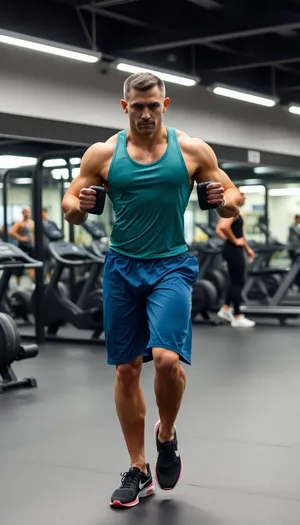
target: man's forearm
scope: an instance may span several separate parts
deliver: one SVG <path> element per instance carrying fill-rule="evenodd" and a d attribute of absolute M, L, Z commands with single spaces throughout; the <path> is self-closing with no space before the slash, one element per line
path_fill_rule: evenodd
<path fill-rule="evenodd" d="M 224 191 L 224 206 L 221 206 L 223 207 L 217 209 L 218 214 L 222 217 L 225 218 L 229 218 L 237 216 L 239 212 L 239 207 L 241 204 L 241 196 L 239 191 L 235 188 L 230 188 Z"/>
<path fill-rule="evenodd" d="M 22 242 L 23 238 L 23 237 L 16 232 L 9 232 L 9 235 L 14 238 L 19 242 Z"/>
<path fill-rule="evenodd" d="M 72 224 L 76 225 L 80 225 L 86 221 L 88 217 L 88 213 L 86 211 L 85 213 L 80 211 L 78 206 L 79 200 L 78 198 L 72 195 L 67 195 L 63 200 L 62 204 L 62 208 L 64 212 L 64 217 L 66 221 Z"/>

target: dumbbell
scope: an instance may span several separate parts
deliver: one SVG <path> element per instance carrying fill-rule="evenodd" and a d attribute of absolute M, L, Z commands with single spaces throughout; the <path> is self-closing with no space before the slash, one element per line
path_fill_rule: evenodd
<path fill-rule="evenodd" d="M 106 195 L 106 191 L 104 187 L 102 186 L 95 186 L 93 185 L 88 188 L 95 190 L 96 192 L 96 202 L 93 208 L 87 210 L 89 214 L 101 215 L 103 212 L 105 204 Z"/>
<path fill-rule="evenodd" d="M 217 205 L 215 204 L 208 203 L 207 196 L 207 186 L 213 182 L 211 181 L 204 181 L 206 182 L 198 183 L 197 186 L 197 193 L 199 206 L 201 210 L 217 209 Z"/>

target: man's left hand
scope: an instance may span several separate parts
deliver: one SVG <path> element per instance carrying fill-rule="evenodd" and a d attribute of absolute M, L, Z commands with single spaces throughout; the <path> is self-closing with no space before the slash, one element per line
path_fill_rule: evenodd
<path fill-rule="evenodd" d="M 224 203 L 224 188 L 221 183 L 212 183 L 207 186 L 207 199 L 209 204 L 214 204 L 217 208 L 222 206 Z"/>

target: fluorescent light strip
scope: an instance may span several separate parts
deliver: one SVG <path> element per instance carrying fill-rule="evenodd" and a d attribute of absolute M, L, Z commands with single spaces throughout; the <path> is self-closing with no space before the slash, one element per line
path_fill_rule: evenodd
<path fill-rule="evenodd" d="M 24 185 L 32 184 L 32 179 L 30 178 L 18 178 L 13 181 L 15 184 Z"/>
<path fill-rule="evenodd" d="M 289 108 L 289 112 L 296 115 L 300 115 L 300 106 L 291 105 Z"/>
<path fill-rule="evenodd" d="M 26 157 L 10 155 L 0 155 L 0 169 L 10 169 L 28 166 L 35 166 L 37 162 L 37 158 L 31 157 Z"/>
<path fill-rule="evenodd" d="M 146 66 L 140 66 L 126 62 L 119 62 L 115 64 L 115 65 L 118 70 L 130 73 L 137 73 L 146 71 L 158 76 L 164 81 L 181 85 L 190 87 L 197 85 L 198 79 L 191 77 L 186 77 L 175 74 L 173 74 L 158 70 L 155 70 L 150 67 Z"/>
<path fill-rule="evenodd" d="M 260 185 L 252 185 L 247 186 L 240 186 L 239 189 L 242 193 L 249 194 L 264 194 L 265 192 L 266 191 L 264 186 Z"/>
<path fill-rule="evenodd" d="M 81 163 L 81 158 L 77 157 L 79 158 L 70 158 L 70 164 L 73 165 L 80 165 Z"/>
<path fill-rule="evenodd" d="M 69 178 L 69 173 L 68 169 L 64 168 L 60 169 L 53 169 L 51 172 L 53 178 L 57 180 L 59 180 L 62 178 L 66 180 Z"/>
<path fill-rule="evenodd" d="M 274 197 L 293 196 L 299 196 L 300 194 L 300 189 L 299 187 L 293 188 L 294 187 L 290 188 L 280 188 L 270 189 L 268 193 L 270 194 L 268 195 Z"/>
<path fill-rule="evenodd" d="M 276 105 L 277 101 L 276 99 L 267 98 L 263 96 L 252 94 L 245 92 L 225 87 L 218 86 L 213 87 L 213 92 L 218 95 L 246 102 L 264 106 L 268 107 L 272 107 Z"/>
<path fill-rule="evenodd" d="M 82 49 L 66 45 L 29 36 L 0 29 L 0 43 L 2 43 L 37 51 L 68 58 L 89 63 L 97 63 L 101 58 L 101 53 Z"/>
<path fill-rule="evenodd" d="M 43 162 L 43 166 L 48 168 L 53 167 L 57 167 L 66 166 L 67 164 L 67 163 L 64 159 L 60 159 L 58 158 L 56 159 L 50 159 L 46 160 Z"/>
<path fill-rule="evenodd" d="M 69 173 L 68 169 L 64 168 L 60 169 L 53 169 L 51 172 L 53 179 L 60 180 L 61 180 L 62 177 L 65 181 L 66 180 L 69 178 Z M 72 178 L 74 178 L 78 176 L 80 172 L 80 168 L 78 167 L 76 168 L 72 168 Z"/>

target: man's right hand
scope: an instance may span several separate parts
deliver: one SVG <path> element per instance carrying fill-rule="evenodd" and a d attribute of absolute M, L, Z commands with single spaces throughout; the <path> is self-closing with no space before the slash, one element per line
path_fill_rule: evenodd
<path fill-rule="evenodd" d="M 81 213 L 86 213 L 87 211 L 95 207 L 96 201 L 96 191 L 92 189 L 88 188 L 84 188 L 80 190 L 79 199 L 79 204 L 78 208 Z"/>

